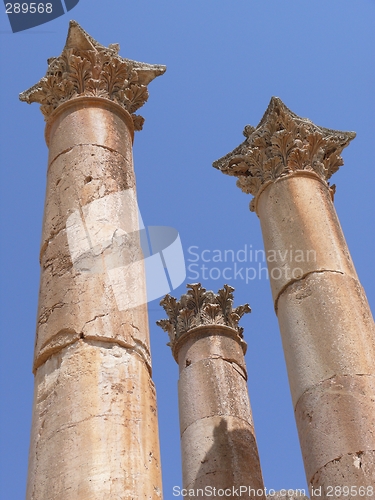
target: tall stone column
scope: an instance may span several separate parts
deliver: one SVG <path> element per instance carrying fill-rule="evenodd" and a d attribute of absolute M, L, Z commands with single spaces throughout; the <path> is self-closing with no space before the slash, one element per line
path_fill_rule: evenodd
<path fill-rule="evenodd" d="M 49 59 L 46 77 L 19 97 L 23 102 L 39 102 L 46 121 L 46 139 L 49 150 L 47 187 L 40 258 L 41 278 L 34 362 L 35 386 L 27 492 L 27 500 L 157 499 L 162 496 L 155 388 L 151 378 L 151 369 L 146 290 L 141 248 L 132 149 L 134 130 L 142 128 L 143 118 L 133 114 L 147 99 L 147 84 L 165 71 L 165 67 L 145 64 L 118 57 L 118 45 L 102 46 L 94 40 L 75 22 L 71 22 L 65 47 L 59 57 Z"/>
<path fill-rule="evenodd" d="M 245 141 L 228 155 L 215 162 L 214 166 L 224 173 L 238 177 L 237 185 L 245 192 L 255 195 L 249 208 L 258 214 L 261 224 L 275 309 L 279 321 L 296 419 L 307 478 L 312 496 L 323 498 L 340 497 L 339 492 L 347 498 L 357 498 L 359 490 L 365 498 L 371 498 L 375 479 L 375 328 L 368 302 L 359 281 L 345 241 L 333 203 L 334 186 L 329 186 L 328 180 L 343 163 L 340 155 L 344 147 L 355 137 L 355 133 L 335 131 L 316 126 L 311 121 L 296 116 L 277 98 L 272 98 L 266 113 L 256 128 L 248 126 L 244 130 Z"/>
<path fill-rule="evenodd" d="M 178 300 L 168 295 L 160 302 L 170 319 L 158 321 L 158 325 L 168 332 L 173 356 L 179 365 L 179 379 L 178 386 L 183 475 L 183 487 L 188 490 L 187 498 L 206 498 L 210 492 L 215 499 L 224 495 L 218 490 L 226 490 L 225 497 L 236 498 L 241 491 L 241 498 L 254 499 L 265 499 L 264 489 L 247 387 L 247 372 L 244 357 L 246 346 L 238 322 L 244 313 L 251 312 L 248 304 L 232 309 L 233 297 L 233 288 L 227 285 L 216 294 L 205 289 L 199 284 L 186 285 L 190 290 Z"/>

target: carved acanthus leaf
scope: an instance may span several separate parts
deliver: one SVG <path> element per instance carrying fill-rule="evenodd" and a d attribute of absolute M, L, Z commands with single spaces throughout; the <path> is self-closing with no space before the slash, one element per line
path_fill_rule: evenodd
<path fill-rule="evenodd" d="M 219 290 L 217 294 L 211 291 L 208 291 L 199 283 L 187 285 L 188 290 L 187 294 L 183 294 L 179 302 L 168 294 L 160 302 L 169 317 L 156 323 L 168 333 L 170 340 L 169 345 L 173 347 L 175 343 L 181 335 L 198 326 L 214 324 L 228 326 L 236 331 L 241 338 L 243 329 L 238 324 L 239 320 L 245 313 L 249 313 L 251 310 L 248 304 L 232 309 L 234 288 L 228 285 L 224 285 L 223 289 Z"/>
<path fill-rule="evenodd" d="M 232 310 L 233 298 L 234 300 L 233 294 L 234 288 L 229 285 L 225 284 L 223 288 L 219 290 L 217 295 L 216 297 L 216 301 L 220 307 L 224 318 L 227 319 L 228 316 Z"/>
<path fill-rule="evenodd" d="M 177 326 L 178 319 L 181 308 L 181 304 L 173 297 L 167 294 L 160 303 L 163 307 L 168 315 L 169 319 L 164 319 L 157 321 L 157 325 L 167 332 L 171 343 L 173 343 L 175 339 L 175 333 Z"/>
<path fill-rule="evenodd" d="M 161 300 L 160 304 L 165 310 L 169 318 L 169 321 L 175 326 L 176 326 L 179 313 L 181 309 L 181 303 L 177 301 L 177 299 L 168 294 Z"/>
<path fill-rule="evenodd" d="M 91 37 L 75 22 L 71 20 L 67 41 L 62 53 L 59 57 L 49 59 L 47 73 L 39 82 L 28 90 L 20 94 L 20 99 L 28 103 L 37 102 L 41 104 L 41 110 L 47 120 L 50 114 L 60 105 L 70 99 L 91 96 L 104 98 L 115 102 L 128 111 L 132 116 L 135 130 L 141 130 L 144 120 L 143 118 L 134 114 L 148 99 L 147 85 L 156 77 L 164 73 L 166 68 L 160 65 L 151 65 L 122 58 L 118 55 L 119 45 L 111 44 L 108 48 L 101 45 Z"/>
<path fill-rule="evenodd" d="M 341 152 L 355 136 L 355 132 L 342 132 L 324 128 L 317 126 L 307 119 L 297 116 L 286 107 L 279 98 L 273 97 L 259 125 L 255 128 L 248 125 L 244 129 L 245 141 L 225 156 L 213 163 L 214 167 L 226 174 L 238 177 L 237 186 L 246 193 L 252 194 L 256 197 L 263 184 L 298 171 L 306 170 L 316 173 L 325 183 L 334 174 L 343 163 Z M 253 200 L 249 209 L 254 210 Z"/>
<path fill-rule="evenodd" d="M 221 308 L 219 304 L 212 304 L 210 303 L 205 305 L 205 306 L 202 310 L 200 317 L 202 324 L 220 324 L 224 325 L 225 323 L 224 317 L 221 311 Z"/>
<path fill-rule="evenodd" d="M 175 330 L 172 324 L 169 320 L 164 319 L 157 321 L 157 325 L 161 327 L 166 333 L 167 331 L 170 341 L 168 344 L 171 345 L 172 342 L 174 342 L 175 334 L 174 332 Z"/>
<path fill-rule="evenodd" d="M 237 307 L 233 310 L 233 313 L 237 315 L 239 318 L 240 319 L 243 315 L 251 312 L 251 308 L 250 308 L 249 304 L 245 304 Z"/>
<path fill-rule="evenodd" d="M 178 317 L 176 329 L 182 333 L 186 332 L 187 331 L 191 328 L 195 326 L 196 326 L 194 311 L 193 310 L 184 308 L 180 312 Z"/>
<path fill-rule="evenodd" d="M 186 298 L 186 304 L 189 309 L 193 310 L 195 314 L 198 314 L 201 309 L 203 304 L 205 303 L 205 299 L 206 289 L 202 287 L 200 283 L 194 284 L 188 284 L 187 287 L 190 288 L 187 293 Z"/>

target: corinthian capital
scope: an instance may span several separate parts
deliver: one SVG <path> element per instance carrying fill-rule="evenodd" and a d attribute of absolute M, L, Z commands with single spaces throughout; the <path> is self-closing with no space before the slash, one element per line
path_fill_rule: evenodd
<path fill-rule="evenodd" d="M 122 58 L 118 55 L 119 49 L 119 44 L 111 44 L 108 48 L 101 45 L 83 30 L 77 22 L 71 21 L 65 46 L 60 56 L 48 59 L 48 67 L 46 75 L 34 86 L 20 94 L 20 100 L 28 103 L 37 102 L 41 104 L 41 110 L 47 120 L 52 111 L 65 102 L 74 98 L 89 97 L 99 97 L 113 101 L 117 103 L 131 114 L 133 119 L 135 130 L 141 130 L 144 121 L 142 117 L 134 114 L 148 99 L 147 85 L 156 77 L 164 73 L 167 67 L 159 65 L 152 65 Z"/>
<path fill-rule="evenodd" d="M 226 174 L 238 177 L 237 185 L 246 193 L 254 194 L 255 198 L 265 184 L 272 182 L 279 178 L 301 171 L 307 171 L 314 172 L 325 184 L 343 163 L 341 152 L 355 136 L 355 132 L 345 132 L 333 130 L 317 126 L 308 119 L 299 117 L 287 108 L 279 98 L 273 96 L 262 119 L 257 127 L 246 126 L 244 130 L 245 141 L 227 155 L 214 162 L 213 166 Z M 254 199 L 249 208 L 254 211 Z"/>
<path fill-rule="evenodd" d="M 165 296 L 160 303 L 166 311 L 169 319 L 164 319 L 157 322 L 158 326 L 168 333 L 170 341 L 169 345 L 173 348 L 177 340 L 185 333 L 197 327 L 207 325 L 223 325 L 232 328 L 242 339 L 243 335 L 243 328 L 238 325 L 239 320 L 245 313 L 249 313 L 251 310 L 248 304 L 232 309 L 234 288 L 228 285 L 224 285 L 223 289 L 220 289 L 216 295 L 213 291 L 208 291 L 199 283 L 194 284 L 187 284 L 188 291 L 187 294 L 182 295 L 180 301 L 169 295 Z"/>

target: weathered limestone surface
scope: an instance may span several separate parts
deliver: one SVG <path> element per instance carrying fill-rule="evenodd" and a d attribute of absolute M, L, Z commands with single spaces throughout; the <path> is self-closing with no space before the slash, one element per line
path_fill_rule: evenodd
<path fill-rule="evenodd" d="M 198 362 L 193 362 L 182 370 L 179 381 L 180 413 L 180 422 L 181 434 L 195 421 L 215 416 L 225 415 L 229 412 L 230 416 L 241 418 L 253 425 L 248 399 L 246 379 L 232 360 L 219 357 L 204 359 Z M 219 337 L 221 332 L 217 329 L 217 330 L 205 332 Z M 228 401 L 228 394 L 233 395 Z M 218 352 L 215 356 L 221 356 Z M 201 384 L 203 379 L 205 383 Z"/>
<path fill-rule="evenodd" d="M 281 330 L 288 332 L 288 336 L 283 336 L 283 344 L 290 375 L 290 383 L 293 401 L 295 405 L 304 393 L 314 386 L 337 375 L 354 375 L 359 376 L 374 375 L 375 358 L 373 346 L 375 335 L 372 317 L 362 288 L 356 280 L 340 272 L 310 273 L 303 279 L 294 282 L 280 298 L 278 317 Z"/>
<path fill-rule="evenodd" d="M 329 486 L 374 487 L 375 413 L 375 326 L 366 297 L 359 282 L 332 202 L 334 190 L 327 181 L 342 163 L 341 151 L 356 134 L 321 128 L 291 112 L 279 99 L 273 98 L 258 127 L 245 127 L 246 140 L 231 153 L 213 164 L 226 174 L 238 176 L 238 186 L 255 196 L 250 208 L 257 212 L 261 223 L 275 308 L 279 322 L 306 474 L 310 488 L 321 490 L 320 498 L 329 499 Z"/>
<path fill-rule="evenodd" d="M 365 451 L 344 455 L 335 459 L 328 463 L 316 473 L 312 479 L 311 483 L 313 487 L 317 489 L 322 488 L 322 492 L 330 493 L 332 484 L 341 486 L 343 479 L 350 477 L 353 482 L 351 485 L 347 482 L 346 486 L 353 486 L 355 489 L 352 495 L 348 495 L 345 497 L 353 499 L 361 494 L 363 498 L 372 499 L 375 495 L 375 470 L 374 466 L 375 460 L 375 451 Z M 321 498 L 325 498 L 322 493 Z M 318 498 L 317 494 L 316 496 L 311 498 Z"/>
<path fill-rule="evenodd" d="M 49 147 L 47 187 L 40 257 L 41 277 L 34 362 L 35 389 L 27 500 L 135 499 L 156 499 L 162 496 L 155 389 L 152 382 L 145 278 L 139 232 L 140 227 L 132 155 L 133 129 L 140 129 L 144 120 L 133 113 L 148 99 L 147 83 L 165 71 L 164 67 L 135 62 L 119 57 L 117 44 L 106 48 L 97 43 L 76 22 L 71 22 L 66 45 L 60 57 L 50 59 L 46 77 L 19 97 L 26 102 L 39 102 L 46 119 L 46 140 Z"/>
<path fill-rule="evenodd" d="M 92 102 L 88 99 L 77 100 L 64 106 L 64 112 L 59 113 L 58 107 L 49 138 L 51 149 L 47 181 L 47 191 L 40 258 L 42 267 L 35 363 L 36 368 L 52 352 L 67 342 L 74 341 L 82 335 L 88 338 L 112 341 L 131 347 L 138 345 L 149 364 L 147 305 L 145 286 L 137 268 L 127 274 L 126 294 L 141 295 L 141 303 L 138 307 L 120 310 L 114 292 L 110 271 L 109 260 L 116 251 L 114 247 L 114 236 L 132 234 L 123 241 L 121 256 L 125 263 L 139 262 L 142 267 L 142 252 L 138 235 L 139 224 L 132 156 L 132 144 L 131 133 L 124 119 L 119 126 L 119 118 L 126 113 L 109 101 Z M 67 136 L 63 130 L 84 130 L 83 123 L 90 130 Z M 84 235 L 79 231 L 81 219 L 86 225 Z M 72 251 L 76 252 L 78 258 L 72 263 Z M 89 239 L 89 249 L 84 247 Z"/>
<path fill-rule="evenodd" d="M 246 485 L 259 491 L 264 489 L 247 387 L 247 374 L 244 356 L 246 345 L 242 338 L 242 330 L 238 325 L 239 318 L 250 310 L 248 304 L 232 310 L 233 288 L 226 285 L 217 295 L 202 288 L 200 284 L 193 284 L 179 302 L 168 295 L 161 302 L 170 319 L 157 322 L 169 335 L 173 354 L 179 365 L 180 375 L 178 386 L 183 476 L 184 489 L 195 491 L 195 498 L 202 498 L 197 493 L 198 489 L 210 488 L 225 489 Z M 242 498 L 266 498 L 260 495 L 256 497 L 243 495 Z"/>
<path fill-rule="evenodd" d="M 357 276 L 328 188 L 314 173 L 297 171 L 294 175 L 279 178 L 262 192 L 258 199 L 257 208 L 261 224 L 265 248 L 273 251 L 268 254 L 268 266 L 274 302 L 277 309 L 280 294 L 293 280 L 297 280 L 310 273 L 315 272 L 333 271 L 345 274 L 357 280 Z"/>
<path fill-rule="evenodd" d="M 145 499 L 162 498 L 159 480 L 160 462 L 154 385 L 150 379 L 148 370 L 141 356 L 115 344 L 82 339 L 51 356 L 36 372 L 35 389 L 27 498 L 72 500 L 81 499 L 100 500 L 104 498 L 125 499 Z"/>
<path fill-rule="evenodd" d="M 373 453 L 375 442 L 375 414 L 374 409 L 375 377 L 370 375 L 349 375 L 336 375 L 307 390 L 299 400 L 295 408 L 296 419 L 308 477 L 313 478 L 316 471 L 320 471 L 327 464 L 335 460 L 340 461 L 341 457 L 361 455 L 366 452 Z M 366 480 L 364 475 L 359 478 L 355 460 L 351 462 L 353 477 L 346 469 L 345 479 L 350 478 L 353 482 L 349 485 L 356 486 L 373 485 L 373 475 Z M 337 483 L 327 482 L 324 486 L 334 485 Z M 320 438 L 324 434 L 324 441 Z M 359 452 L 353 452 L 356 448 Z"/>

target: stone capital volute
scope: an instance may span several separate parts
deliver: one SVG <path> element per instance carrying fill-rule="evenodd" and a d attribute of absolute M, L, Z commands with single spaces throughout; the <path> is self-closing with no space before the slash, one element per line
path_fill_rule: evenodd
<path fill-rule="evenodd" d="M 189 334 L 196 334 L 199 328 L 216 327 L 222 327 L 221 330 L 226 329 L 230 329 L 233 335 L 237 337 L 245 351 L 246 345 L 243 339 L 243 328 L 238 325 L 239 321 L 244 314 L 251 312 L 249 305 L 247 304 L 232 309 L 234 288 L 226 284 L 219 290 L 217 294 L 202 287 L 201 283 L 187 284 L 188 292 L 182 296 L 179 301 L 168 294 L 160 301 L 169 318 L 157 321 L 157 325 L 167 332 L 170 340 L 168 344 L 171 348 L 176 359 L 176 349 L 177 343 Z"/>
<path fill-rule="evenodd" d="M 71 21 L 65 46 L 60 56 L 48 59 L 48 67 L 46 75 L 35 85 L 20 94 L 20 100 L 28 103 L 37 102 L 41 104 L 41 110 L 47 121 L 56 108 L 72 99 L 92 97 L 100 98 L 115 102 L 131 115 L 135 130 L 141 130 L 144 120 L 141 116 L 134 114 L 148 99 L 148 93 L 147 86 L 152 80 L 166 71 L 166 67 L 161 65 L 152 65 L 123 58 L 118 55 L 119 49 L 119 44 L 112 44 L 107 47 L 102 46 L 83 30 L 77 22 Z"/>
<path fill-rule="evenodd" d="M 257 198 L 267 185 L 283 177 L 308 173 L 316 176 L 329 188 L 328 180 L 339 168 L 343 163 L 341 152 L 355 136 L 355 132 L 345 132 L 333 130 L 317 126 L 308 119 L 299 117 L 287 108 L 279 98 L 273 97 L 262 119 L 257 127 L 246 126 L 243 132 L 246 138 L 244 142 L 227 155 L 214 162 L 213 166 L 226 174 L 238 177 L 237 185 L 246 193 L 254 194 L 254 198 L 250 205 L 250 210 L 254 212 Z"/>

